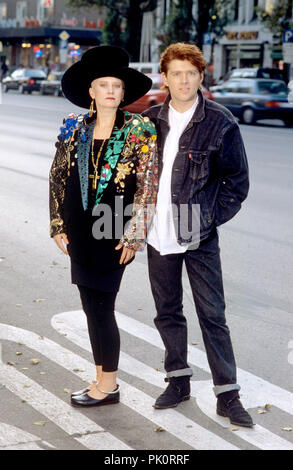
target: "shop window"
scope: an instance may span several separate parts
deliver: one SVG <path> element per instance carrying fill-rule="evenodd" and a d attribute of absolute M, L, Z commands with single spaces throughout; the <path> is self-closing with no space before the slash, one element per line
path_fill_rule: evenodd
<path fill-rule="evenodd" d="M 273 10 L 273 9 L 276 5 L 274 4 L 276 3 L 275 0 L 266 0 L 265 5 L 265 9 L 267 13 L 271 14 Z"/>
<path fill-rule="evenodd" d="M 253 11 L 253 13 L 252 20 L 256 20 L 257 18 L 257 9 L 259 2 L 258 0 L 254 0 Z"/>
<path fill-rule="evenodd" d="M 53 14 L 54 10 L 54 0 L 38 0 L 37 11 L 37 17 L 40 22 L 44 22 L 49 20 L 50 16 Z"/>
<path fill-rule="evenodd" d="M 27 1 L 21 0 L 23 1 L 17 1 L 16 6 L 16 20 L 19 26 L 23 27 L 25 23 L 25 19 L 27 18 Z"/>
<path fill-rule="evenodd" d="M 5 21 L 7 18 L 7 4 L 5 3 L 0 3 L 0 22 L 3 21 Z"/>

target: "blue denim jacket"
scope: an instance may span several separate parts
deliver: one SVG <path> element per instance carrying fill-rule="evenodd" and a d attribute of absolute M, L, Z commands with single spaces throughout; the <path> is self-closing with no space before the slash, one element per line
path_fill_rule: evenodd
<path fill-rule="evenodd" d="M 241 209 L 241 204 L 247 196 L 249 187 L 247 158 L 239 127 L 234 117 L 225 107 L 203 97 L 202 92 L 198 90 L 199 100 L 193 116 L 180 138 L 178 151 L 173 166 L 171 184 L 171 197 L 173 208 L 173 216 L 178 242 L 183 245 L 192 241 L 205 239 L 215 228 L 231 219 Z M 143 113 L 155 123 L 158 137 L 159 169 L 159 177 L 162 171 L 164 142 L 169 131 L 168 114 L 170 97 L 169 95 L 163 104 L 154 106 Z M 191 220 L 193 205 L 200 205 L 200 233 L 187 237 L 180 230 L 180 218 L 182 214 L 180 208 L 183 204 L 187 209 L 189 220 Z"/>

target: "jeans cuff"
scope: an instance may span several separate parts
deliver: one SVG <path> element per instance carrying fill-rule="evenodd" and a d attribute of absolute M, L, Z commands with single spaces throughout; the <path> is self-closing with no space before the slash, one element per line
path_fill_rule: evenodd
<path fill-rule="evenodd" d="M 190 378 L 193 374 L 193 372 L 191 368 L 184 368 L 186 369 L 181 369 L 173 371 L 167 372 L 166 377 L 169 378 L 173 377 L 190 376 Z"/>
<path fill-rule="evenodd" d="M 214 391 L 216 398 L 219 394 L 224 393 L 233 390 L 240 390 L 240 385 L 236 384 L 228 384 L 224 385 L 217 385 L 213 387 L 213 391 Z"/>

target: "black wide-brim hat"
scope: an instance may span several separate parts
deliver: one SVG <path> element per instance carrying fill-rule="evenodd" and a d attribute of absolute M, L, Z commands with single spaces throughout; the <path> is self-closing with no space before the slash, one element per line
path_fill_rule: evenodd
<path fill-rule="evenodd" d="M 115 46 L 99 46 L 90 49 L 84 53 L 81 59 L 66 70 L 62 78 L 61 84 L 63 93 L 68 100 L 80 107 L 89 109 L 92 99 L 89 94 L 89 89 L 93 80 L 103 77 L 111 76 L 123 80 L 125 87 L 124 99 L 122 103 L 123 107 L 139 99 L 149 91 L 152 85 L 152 80 L 142 73 L 129 67 L 129 57 L 127 52 L 122 48 Z"/>

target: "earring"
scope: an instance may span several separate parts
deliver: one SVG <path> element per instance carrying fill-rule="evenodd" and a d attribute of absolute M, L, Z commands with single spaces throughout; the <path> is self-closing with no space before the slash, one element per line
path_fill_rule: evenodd
<path fill-rule="evenodd" d="M 89 110 L 89 116 L 92 117 L 94 110 L 94 99 L 92 99 Z"/>

